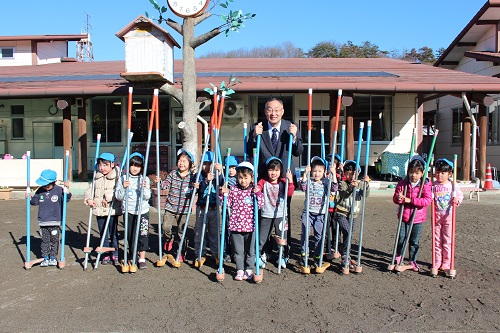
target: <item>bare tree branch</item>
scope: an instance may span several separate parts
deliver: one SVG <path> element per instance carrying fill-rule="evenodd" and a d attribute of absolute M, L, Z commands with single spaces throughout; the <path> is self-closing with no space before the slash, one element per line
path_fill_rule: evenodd
<path fill-rule="evenodd" d="M 182 89 L 176 88 L 168 83 L 166 83 L 159 89 L 161 90 L 172 96 L 182 105 L 183 95 Z"/>
<path fill-rule="evenodd" d="M 182 26 L 175 21 L 169 18 L 165 21 L 168 26 L 170 26 L 170 27 L 181 35 L 183 35 L 182 28 Z"/>
<path fill-rule="evenodd" d="M 195 18 L 194 23 L 195 26 L 199 24 L 208 18 L 212 16 L 212 15 L 209 11 L 205 12 L 201 15 Z"/>
<path fill-rule="evenodd" d="M 218 28 L 216 28 L 195 38 L 191 41 L 190 46 L 194 49 L 199 46 L 207 42 L 218 35 L 219 33 L 220 35 L 220 29 Z"/>

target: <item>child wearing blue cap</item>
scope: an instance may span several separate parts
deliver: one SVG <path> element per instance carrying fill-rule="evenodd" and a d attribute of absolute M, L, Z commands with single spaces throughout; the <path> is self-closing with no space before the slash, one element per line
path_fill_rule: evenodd
<path fill-rule="evenodd" d="M 403 208 L 398 210 L 398 214 L 402 214 L 402 225 L 400 231 L 397 247 L 396 256 L 396 264 L 400 264 L 402 259 L 401 255 L 406 238 L 409 238 L 409 261 L 413 271 L 418 272 L 420 270 L 416 260 L 417 260 L 419 248 L 419 241 L 423 223 L 427 217 L 427 207 L 431 204 L 432 198 L 432 191 L 430 181 L 422 179 L 426 165 L 425 161 L 421 156 L 413 156 L 408 165 L 407 179 L 403 179 L 397 185 L 393 197 L 393 203 L 400 205 L 404 205 Z M 416 211 L 410 235 L 409 233 L 412 216 L 415 209 Z M 421 196 L 418 195 L 423 185 Z M 406 187 L 406 195 L 403 193 Z"/>
<path fill-rule="evenodd" d="M 144 162 L 144 156 L 138 152 L 134 152 L 129 157 L 129 170 L 130 176 L 128 180 L 124 174 L 116 186 L 116 199 L 122 201 L 128 200 L 127 208 L 128 212 L 123 212 L 128 215 L 128 231 L 129 257 L 132 257 L 132 251 L 136 243 L 139 256 L 138 263 L 138 268 L 142 270 L 147 268 L 145 256 L 146 252 L 149 248 L 148 238 L 149 234 L 149 200 L 151 196 L 150 181 L 148 177 L 143 178 Z M 135 239 L 137 225 L 139 222 L 139 232 L 138 239 Z M 142 194 L 142 204 L 141 201 L 141 192 Z M 138 219 L 141 214 L 140 222 Z M 121 209 L 124 210 L 124 204 Z"/>
<path fill-rule="evenodd" d="M 445 271 L 450 270 L 451 256 L 452 228 L 452 205 L 459 206 L 463 199 L 463 194 L 459 187 L 455 185 L 455 193 L 453 193 L 453 183 L 449 181 L 453 174 L 453 162 L 443 158 L 436 160 L 434 165 L 435 169 L 434 175 L 435 179 L 433 186 L 435 209 L 434 215 L 435 219 L 435 232 L 433 236 L 435 245 L 435 258 L 434 267 Z"/>
<path fill-rule="evenodd" d="M 342 261 L 341 265 L 344 266 L 346 260 L 348 260 L 351 269 L 350 258 L 346 258 L 348 247 L 348 241 L 350 226 L 350 214 L 353 214 L 352 227 L 353 233 L 355 229 L 357 215 L 360 210 L 360 202 L 363 196 L 364 182 L 367 182 L 367 189 L 366 196 L 368 196 L 370 192 L 368 176 L 360 181 L 356 180 L 361 170 L 361 169 L 354 160 L 346 160 L 343 166 L 343 174 L 346 178 L 339 182 L 337 198 L 335 203 L 334 224 L 338 224 L 342 243 L 340 247 L 340 250 Z M 351 196 L 355 196 L 353 198 L 353 205 L 351 205 Z"/>
<path fill-rule="evenodd" d="M 310 241 L 305 238 L 306 234 L 306 228 L 313 227 L 314 233 L 314 264 L 317 268 L 323 251 L 321 247 L 321 240 L 325 214 L 328 207 L 330 192 L 337 190 L 337 180 L 334 175 L 331 188 L 329 190 L 329 181 L 326 177 L 327 163 L 324 159 L 318 156 L 314 156 L 311 160 L 310 165 L 306 166 L 304 174 L 301 180 L 301 188 L 304 192 L 309 191 L 309 202 L 305 201 L 301 218 L 302 222 L 301 243 L 302 248 L 301 252 L 302 260 L 301 264 L 305 266 L 306 248 L 306 242 Z M 307 216 L 307 204 L 309 207 L 309 216 Z M 310 181 L 308 182 L 307 174 L 310 174 Z"/>
<path fill-rule="evenodd" d="M 40 227 L 41 235 L 41 252 L 43 259 L 40 265 L 42 267 L 53 266 L 57 266 L 57 257 L 59 246 L 59 230 L 62 219 L 63 193 L 67 192 L 67 203 L 71 198 L 71 194 L 69 191 L 69 183 L 65 181 L 64 186 L 56 186 L 56 181 L 57 175 L 55 171 L 48 169 L 42 172 L 36 183 L 41 186 L 36 190 L 35 194 L 31 197 L 30 204 L 34 206 L 39 206 L 38 215 L 38 223 Z"/>
<path fill-rule="evenodd" d="M 225 166 L 229 168 L 227 182 L 229 187 L 233 186 L 237 184 L 237 174 L 236 167 L 238 166 L 239 162 L 238 158 L 235 156 L 226 157 L 225 164 Z"/>
<path fill-rule="evenodd" d="M 217 207 L 217 199 L 216 197 L 219 193 L 220 187 L 222 187 L 224 182 L 224 178 L 222 174 L 222 167 L 220 163 L 215 163 L 214 167 L 219 173 L 219 188 L 216 188 L 216 183 L 215 176 L 211 171 L 213 160 L 214 154 L 208 150 L 204 157 L 202 168 L 200 175 L 199 182 L 194 184 L 197 192 L 196 212 L 195 233 L 195 246 L 194 250 L 196 258 L 198 258 L 201 250 L 201 263 L 196 259 L 193 266 L 197 267 L 201 267 L 205 261 L 206 251 L 206 246 L 205 244 L 208 237 L 208 242 L 213 258 L 217 259 L 219 243 L 218 239 L 219 235 L 219 207 Z M 206 227 L 207 237 L 204 237 L 204 241 L 201 245 L 201 239 L 207 199 L 209 203 L 206 220 Z M 208 194 L 209 183 L 212 182 L 211 190 Z"/>
<path fill-rule="evenodd" d="M 167 191 L 163 218 L 162 229 L 164 241 L 163 248 L 164 252 L 172 252 L 175 238 L 180 241 L 182 237 L 183 226 L 186 222 L 189 207 L 196 175 L 193 170 L 194 162 L 194 158 L 192 154 L 186 150 L 180 149 L 177 154 L 177 160 L 176 167 L 170 171 L 166 178 L 160 183 L 160 189 Z M 187 238 L 185 238 L 182 248 L 184 253 L 180 254 L 179 261 L 184 262 L 185 253 L 187 246 Z M 172 229 L 175 224 L 176 232 L 172 234 Z"/>
<path fill-rule="evenodd" d="M 121 203 L 115 197 L 115 193 L 116 185 L 119 180 L 120 169 L 115 164 L 115 157 L 112 153 L 106 152 L 100 155 L 97 160 L 97 169 L 93 185 L 91 183 L 84 195 L 84 200 L 85 204 L 93 208 L 92 213 L 96 217 L 99 229 L 101 239 L 104 237 L 103 247 L 111 247 L 116 249 L 109 254 L 105 254 L 102 260 L 103 265 L 114 263 L 114 265 L 119 265 L 118 254 L 118 217 L 122 214 Z M 108 230 L 104 230 L 109 211 L 110 213 L 110 218 Z M 92 185 L 94 188 L 94 193 L 92 198 Z"/>

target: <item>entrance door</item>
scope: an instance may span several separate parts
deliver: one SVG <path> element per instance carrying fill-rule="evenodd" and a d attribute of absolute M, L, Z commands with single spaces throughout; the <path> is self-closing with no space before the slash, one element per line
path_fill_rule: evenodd
<path fill-rule="evenodd" d="M 62 122 L 33 122 L 33 147 L 32 158 L 41 159 L 64 159 L 64 151 L 62 139 L 63 135 L 62 126 Z M 74 145 L 73 127 L 72 130 L 72 134 L 73 140 L 72 165 L 76 167 L 76 157 L 74 153 Z"/>
<path fill-rule="evenodd" d="M 37 159 L 50 159 L 54 158 L 54 154 L 53 149 L 54 145 L 53 138 L 53 122 L 33 122 L 33 151 L 31 157 Z"/>
<path fill-rule="evenodd" d="M 311 135 L 311 158 L 314 156 L 322 156 L 321 133 L 321 128 L 324 128 L 325 156 L 331 153 L 331 148 L 329 147 L 330 135 L 330 122 L 328 116 L 323 116 L 319 117 L 314 117 L 312 122 Z M 305 167 L 311 161 L 307 161 L 308 153 L 308 122 L 307 118 L 301 117 L 299 121 L 301 133 L 304 145 L 304 151 L 300 160 L 300 167 Z M 339 152 L 341 139 L 341 126 L 344 120 L 343 117 L 340 117 L 337 138 L 337 145 L 336 152 Z"/>

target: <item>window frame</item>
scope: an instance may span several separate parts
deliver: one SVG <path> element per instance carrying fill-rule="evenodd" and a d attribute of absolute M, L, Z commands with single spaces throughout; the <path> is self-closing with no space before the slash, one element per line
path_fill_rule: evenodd
<path fill-rule="evenodd" d="M 462 144 L 462 136 L 463 130 L 462 115 L 463 109 L 462 105 L 457 107 L 451 108 L 452 114 L 450 121 L 451 121 L 451 129 L 450 133 L 451 137 L 451 146 L 461 146 Z M 455 122 L 455 117 L 458 117 L 457 122 L 458 120 L 458 136 L 456 135 Z M 456 142 L 456 139 L 454 138 L 458 138 Z"/>
<path fill-rule="evenodd" d="M 0 60 L 14 60 L 15 58 L 15 47 L 1 46 L 0 47 Z M 5 50 L 12 50 L 12 57 L 4 57 L 3 55 L 3 51 Z"/>
<path fill-rule="evenodd" d="M 26 136 L 25 129 L 25 106 L 23 105 L 11 105 L 11 139 L 14 140 L 25 140 L 25 134 Z M 22 136 L 14 136 L 15 132 L 14 127 L 14 121 L 19 122 L 17 121 L 21 121 L 22 124 L 23 125 L 19 127 L 22 129 Z M 16 108 L 17 107 L 22 107 L 22 113 L 14 113 L 14 108 Z"/>
<path fill-rule="evenodd" d="M 383 145 L 384 144 L 389 144 L 393 141 L 395 137 L 394 124 L 394 109 L 395 111 L 394 95 L 390 95 L 366 94 L 355 94 L 353 97 L 353 109 L 356 102 L 356 98 L 363 97 L 367 97 L 370 99 L 370 103 L 369 110 L 370 114 L 369 119 L 363 120 L 365 124 L 363 131 L 363 141 L 367 140 L 366 139 L 367 130 L 367 121 L 370 120 L 372 121 L 372 136 L 371 143 Z M 388 140 L 373 140 L 373 124 L 374 123 L 373 116 L 374 118 L 373 111 L 374 113 L 372 98 L 375 97 L 390 98 L 390 118 L 388 121 L 390 131 Z M 357 145 L 359 134 L 359 126 L 360 120 L 356 121 L 356 109 L 353 110 L 354 142 Z M 344 110 L 344 115 L 346 115 L 346 110 Z"/>

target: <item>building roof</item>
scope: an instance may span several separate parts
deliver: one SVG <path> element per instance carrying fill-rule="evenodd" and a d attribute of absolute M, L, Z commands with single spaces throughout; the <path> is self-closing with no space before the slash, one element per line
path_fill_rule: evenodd
<path fill-rule="evenodd" d="M 35 35 L 13 36 L 0 36 L 0 41 L 21 41 L 25 40 L 34 41 L 44 42 L 57 41 L 79 41 L 83 39 L 86 39 L 90 36 L 87 34 L 71 34 L 69 35 Z"/>
<path fill-rule="evenodd" d="M 137 27 L 145 24 L 150 25 L 154 27 L 162 33 L 172 42 L 174 46 L 180 47 L 176 40 L 172 37 L 170 33 L 164 29 L 159 25 L 155 23 L 146 17 L 140 14 L 137 18 L 132 21 L 126 26 L 123 29 L 116 33 L 116 36 L 122 40 L 123 42 L 126 34 L 131 30 Z"/>
<path fill-rule="evenodd" d="M 310 87 L 316 92 L 343 89 L 347 92 L 370 93 L 455 93 L 468 92 L 497 93 L 500 89 L 500 78 L 489 77 L 388 58 L 287 58 L 283 59 L 245 58 L 234 58 L 230 59 L 196 59 L 197 79 L 197 90 L 202 91 L 212 83 L 217 84 L 228 79 L 231 74 L 242 82 L 236 86 L 236 92 L 306 92 Z M 0 97 L 7 98 L 23 97 L 105 95 L 115 94 L 126 95 L 131 84 L 119 75 L 125 71 L 125 61 L 106 61 L 104 62 L 88 62 L 62 63 L 33 66 L 0 67 Z M 174 65 L 175 73 L 174 79 L 175 85 L 180 87 L 182 80 L 182 60 L 176 60 Z"/>
<path fill-rule="evenodd" d="M 500 21 L 500 0 L 488 0 L 485 4 L 458 35 L 433 65 L 446 68 L 455 68 L 459 63 L 465 52 L 473 50 L 480 39 L 492 25 L 497 26 Z"/>

